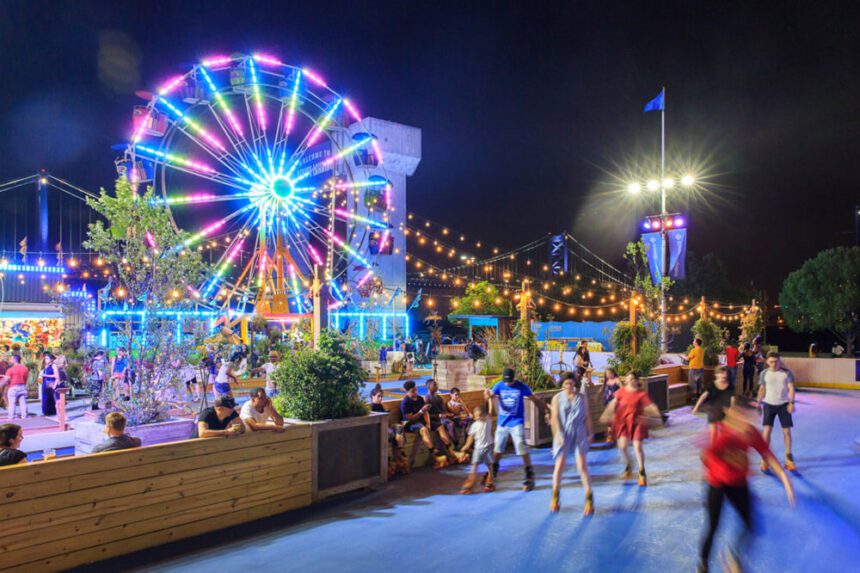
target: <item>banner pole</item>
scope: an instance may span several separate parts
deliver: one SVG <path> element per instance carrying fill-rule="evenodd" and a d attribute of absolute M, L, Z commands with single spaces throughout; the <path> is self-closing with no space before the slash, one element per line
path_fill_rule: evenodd
<path fill-rule="evenodd" d="M 663 96 L 661 110 L 661 179 L 660 183 L 661 189 L 661 250 L 662 254 L 661 285 L 660 321 L 661 339 L 661 351 L 665 354 L 668 350 L 668 334 L 666 328 L 666 278 L 669 272 L 667 246 L 668 248 L 668 241 L 666 225 L 667 205 L 665 178 L 665 124 L 666 102 L 665 85 L 662 90 Z"/>

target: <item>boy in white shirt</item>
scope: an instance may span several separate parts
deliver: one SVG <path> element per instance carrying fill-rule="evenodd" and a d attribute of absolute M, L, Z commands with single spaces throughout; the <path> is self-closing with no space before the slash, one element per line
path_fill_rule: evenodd
<path fill-rule="evenodd" d="M 488 415 L 485 406 L 479 405 L 473 410 L 474 421 L 469 429 L 467 441 L 458 456 L 460 460 L 465 460 L 467 456 L 467 450 L 474 445 L 471 462 L 472 466 L 469 476 L 461 489 L 461 494 L 469 494 L 474 493 L 474 489 L 477 479 L 477 472 L 479 464 L 483 462 L 488 467 L 484 479 L 484 492 L 491 492 L 496 490 L 493 481 L 493 426 L 492 421 Z"/>
<path fill-rule="evenodd" d="M 277 387 L 273 379 L 273 373 L 277 367 L 280 359 L 279 353 L 276 351 L 270 351 L 268 357 L 268 361 L 259 367 L 251 370 L 253 374 L 257 375 L 261 372 L 265 372 L 266 384 L 265 393 L 269 398 L 273 398 L 278 394 Z"/>

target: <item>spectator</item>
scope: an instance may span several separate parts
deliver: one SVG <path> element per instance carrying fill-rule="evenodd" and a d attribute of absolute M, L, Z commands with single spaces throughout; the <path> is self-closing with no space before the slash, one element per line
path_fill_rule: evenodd
<path fill-rule="evenodd" d="M 468 407 L 461 399 L 461 392 L 459 388 L 453 387 L 450 391 L 450 398 L 447 404 L 447 409 L 450 415 L 450 419 L 453 424 L 454 430 L 451 437 L 458 445 L 461 441 L 459 435 L 461 432 L 464 437 L 468 434 L 468 430 L 474 420 L 473 415 Z"/>
<path fill-rule="evenodd" d="M 216 398 L 222 395 L 232 395 L 231 383 L 238 383 L 232 367 L 232 363 L 228 360 L 220 360 L 218 371 L 213 388 L 213 392 Z"/>
<path fill-rule="evenodd" d="M 43 416 L 53 416 L 57 414 L 56 407 L 56 395 L 55 390 L 60 387 L 59 371 L 54 363 L 55 357 L 49 352 L 45 352 L 43 356 L 44 360 L 44 367 L 41 372 L 42 386 L 42 394 L 41 399 Z"/>
<path fill-rule="evenodd" d="M 831 351 L 834 358 L 838 358 L 843 356 L 845 349 L 842 345 L 837 342 L 835 342 L 833 346 Z"/>
<path fill-rule="evenodd" d="M 416 383 L 409 379 L 403 385 L 406 395 L 401 402 L 401 414 L 405 431 L 414 433 L 419 435 L 424 445 L 433 453 L 435 460 L 435 469 L 445 467 L 448 463 L 447 457 L 434 445 L 430 431 L 431 424 L 428 412 L 432 408 L 430 404 L 425 402 L 418 394 Z"/>
<path fill-rule="evenodd" d="M 23 431 L 20 425 L 14 424 L 4 424 L 0 426 L 0 466 L 4 466 L 22 464 L 27 462 L 26 453 L 18 449 L 23 439 Z"/>
<path fill-rule="evenodd" d="M 107 369 L 107 365 L 105 357 L 105 352 L 102 350 L 97 350 L 94 354 L 90 361 L 89 368 L 89 373 L 91 400 L 91 410 L 100 410 L 99 403 L 103 387 Z"/>
<path fill-rule="evenodd" d="M 582 340 L 580 345 L 577 349 L 575 358 L 576 372 L 580 381 L 586 374 L 588 377 L 587 385 L 590 385 L 591 381 L 591 377 L 590 373 L 593 368 L 593 364 L 590 357 L 590 353 L 588 347 L 588 343 L 586 340 Z"/>
<path fill-rule="evenodd" d="M 380 347 L 379 354 L 379 363 L 381 372 L 385 375 L 388 371 L 387 366 L 387 360 L 388 350 L 387 346 L 383 343 Z"/>
<path fill-rule="evenodd" d="M 280 432 L 284 430 L 284 419 L 274 408 L 264 389 L 259 387 L 253 389 L 249 395 L 249 400 L 241 407 L 240 416 L 248 431 L 273 431 Z"/>
<path fill-rule="evenodd" d="M 134 448 L 142 446 L 140 438 L 130 436 L 125 433 L 127 419 L 121 412 L 110 412 L 105 418 L 105 428 L 104 430 L 108 437 L 107 439 L 93 448 L 91 453 L 96 453 Z"/>
<path fill-rule="evenodd" d="M 438 433 L 441 440 L 448 450 L 450 456 L 455 458 L 454 447 L 454 442 L 455 432 L 454 425 L 449 416 L 449 412 L 444 400 L 438 393 L 438 384 L 434 379 L 430 378 L 425 384 L 428 393 L 424 400 L 431 407 L 428 411 L 431 431 Z"/>
<path fill-rule="evenodd" d="M 389 424 L 388 428 L 390 457 L 388 474 L 390 478 L 397 474 L 409 474 L 409 469 L 408 459 L 403 453 L 403 447 L 405 442 L 403 424 Z M 382 405 L 384 394 L 381 385 L 377 384 L 371 391 L 371 412 L 380 413 L 388 413 Z"/>
<path fill-rule="evenodd" d="M 276 369 L 280 360 L 279 352 L 275 351 L 271 351 L 268 355 L 268 361 L 259 367 L 251 370 L 254 375 L 259 375 L 260 372 L 265 372 L 266 384 L 266 395 L 271 398 L 275 397 L 278 393 L 277 387 L 273 379 L 273 373 Z"/>
<path fill-rule="evenodd" d="M 726 366 L 727 378 L 730 388 L 734 392 L 736 384 L 738 360 L 740 353 L 737 344 L 734 340 L 730 340 L 725 345 L 724 349 L 726 357 Z"/>
<path fill-rule="evenodd" d="M 231 395 L 222 395 L 215 399 L 215 405 L 202 411 L 198 417 L 192 438 L 228 437 L 235 436 L 244 432 L 244 426 L 239 419 L 239 415 L 235 410 L 235 401 Z"/>
<path fill-rule="evenodd" d="M 693 347 L 687 355 L 683 357 L 689 364 L 689 384 L 691 388 L 695 392 L 694 399 L 698 399 L 701 393 L 704 374 L 704 350 L 702 347 L 702 340 L 696 337 Z"/>
<path fill-rule="evenodd" d="M 29 369 L 25 366 L 21 364 L 21 356 L 16 354 L 12 356 L 11 366 L 0 379 L 4 380 L 8 384 L 7 395 L 7 403 L 9 419 L 14 419 L 16 405 L 18 405 L 21 419 L 27 418 L 27 381 L 29 374 Z"/>
<path fill-rule="evenodd" d="M 110 372 L 110 376 L 111 384 L 120 388 L 124 394 L 129 395 L 130 391 L 128 385 L 130 365 L 130 361 L 125 348 L 118 348 L 111 365 Z"/>
<path fill-rule="evenodd" d="M 189 362 L 187 357 L 182 359 L 178 360 L 180 377 L 185 384 L 186 392 L 186 399 L 189 401 L 198 401 L 201 399 L 197 373 L 198 368 Z"/>

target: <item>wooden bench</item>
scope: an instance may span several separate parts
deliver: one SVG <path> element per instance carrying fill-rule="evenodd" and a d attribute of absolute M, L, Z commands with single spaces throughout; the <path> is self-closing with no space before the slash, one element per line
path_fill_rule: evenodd
<path fill-rule="evenodd" d="M 292 426 L 283 433 L 261 432 L 230 439 L 192 440 L 121 451 L 0 468 L 0 520 L 5 528 L 0 544 L 0 568 L 1 572 L 58 571 L 152 547 L 309 505 L 312 497 L 312 427 Z"/>

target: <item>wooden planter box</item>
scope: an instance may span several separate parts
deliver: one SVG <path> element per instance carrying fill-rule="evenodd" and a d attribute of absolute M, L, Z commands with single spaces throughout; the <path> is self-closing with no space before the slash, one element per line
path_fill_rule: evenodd
<path fill-rule="evenodd" d="M 127 427 L 126 434 L 140 438 L 143 446 L 188 440 L 192 435 L 195 422 L 193 419 L 177 419 L 159 423 Z M 104 431 L 104 424 L 93 420 L 84 419 L 74 422 L 73 426 L 75 431 L 75 455 L 83 455 L 91 453 L 94 446 L 104 441 L 107 437 Z"/>
<path fill-rule="evenodd" d="M 661 412 L 665 412 L 669 410 L 670 405 L 669 392 L 669 374 L 653 374 L 642 379 L 644 387 L 650 398 L 655 404 Z"/>
<path fill-rule="evenodd" d="M 552 431 L 550 426 L 546 421 L 543 410 L 527 398 L 524 403 L 525 409 L 525 422 L 524 427 L 526 444 L 530 446 L 537 446 L 547 444 L 552 442 Z M 535 395 L 542 397 L 545 402 L 549 404 L 554 396 L 560 391 L 558 390 L 547 390 L 534 392 Z"/>
<path fill-rule="evenodd" d="M 440 389 L 449 390 L 454 387 L 463 388 L 467 385 L 469 375 L 473 374 L 473 365 L 471 360 L 437 360 L 436 379 Z"/>
<path fill-rule="evenodd" d="M 316 422 L 306 422 L 312 429 L 312 500 L 317 501 L 333 495 L 355 490 L 379 485 L 387 481 L 388 457 L 388 414 L 377 413 L 366 416 Z"/>

